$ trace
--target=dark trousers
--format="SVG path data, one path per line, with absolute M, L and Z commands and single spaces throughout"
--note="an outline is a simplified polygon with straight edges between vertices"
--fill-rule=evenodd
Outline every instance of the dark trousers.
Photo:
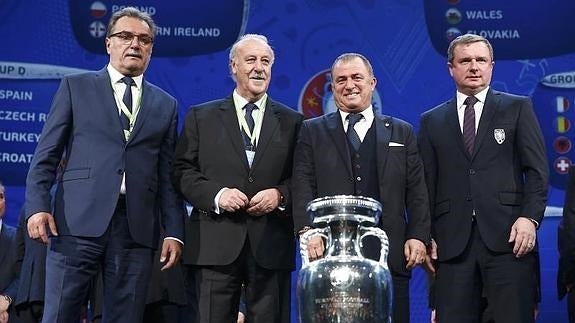
M 536 288 L 535 256 L 532 252 L 518 259 L 513 253 L 496 253 L 489 250 L 482 241 L 477 227 L 474 222 L 470 240 L 463 253 L 459 256 L 451 260 L 440 262 L 437 269 L 435 285 L 435 301 L 437 312 L 437 321 L 442 323 L 461 322 L 467 322 L 471 323 L 480 322 L 485 305 L 482 300 L 483 296 L 489 305 L 490 312 L 495 322 L 518 323 L 525 323 L 534 322 L 534 316 Z
M 42 318 L 44 303 L 40 301 L 35 301 L 31 302 L 28 302 L 16 305 L 16 308 L 12 307 L 10 309 L 10 314 L 9 323 L 37 323 L 41 322 Z
M 567 305 L 569 321 L 571 323 L 575 323 L 575 290 L 571 290 L 568 294 L 567 292 Z
M 410 323 L 410 310 L 409 287 L 409 277 L 406 277 L 392 274 L 393 290 L 392 315 L 392 322 Z
M 246 241 L 239 257 L 229 265 L 215 266 L 193 266 L 190 272 L 193 277 L 187 279 L 195 282 L 195 292 L 193 298 L 197 305 L 197 313 L 193 322 L 201 323 L 222 322 L 236 322 L 237 318 L 242 290 L 244 284 L 246 301 L 246 315 L 250 323 L 290 323 L 290 310 L 291 270 L 272 270 L 264 268 L 258 265 L 254 258 L 248 241 Z
M 90 283 L 100 269 L 102 270 L 104 286 L 102 322 L 142 322 L 148 282 L 151 273 L 153 250 L 138 244 L 132 240 L 129 230 L 125 207 L 125 202 L 121 199 L 107 230 L 102 236 L 94 238 L 70 236 L 59 236 L 50 238 L 46 262 L 46 283 L 45 304 L 43 322 L 48 323 L 77 323 L 79 319 L 88 294 Z

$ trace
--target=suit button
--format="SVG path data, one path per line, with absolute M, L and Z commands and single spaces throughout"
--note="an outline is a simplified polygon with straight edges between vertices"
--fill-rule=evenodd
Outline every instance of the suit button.
M 253 177 L 249 177 L 248 180 L 250 183 L 253 183 L 254 181 Z
M 359 175 L 356 179 L 359 183 L 362 179 Z
M 123 174 L 123 170 L 122 169 L 118 169 L 117 172 L 117 174 L 122 175 Z
M 472 201 L 472 198 L 468 196 L 467 198 L 466 196 L 466 201 Z
M 469 172 L 470 175 L 475 175 L 475 173 L 476 173 L 474 169 L 470 169 Z

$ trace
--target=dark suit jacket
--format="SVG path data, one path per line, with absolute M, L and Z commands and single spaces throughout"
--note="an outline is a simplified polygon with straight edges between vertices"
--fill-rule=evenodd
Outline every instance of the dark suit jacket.
M 557 286 L 558 296 L 561 300 L 567 293 L 567 285 L 575 286 L 575 167 L 570 167 L 563 209 L 563 217 L 558 228 L 558 239 L 559 263 L 557 277 Z
M 183 204 L 174 191 L 169 176 L 176 139 L 178 110 L 176 100 L 158 87 L 144 80 L 141 107 L 130 139 L 125 142 L 121 121 L 106 68 L 99 71 L 68 76 L 63 79 L 55 96 L 28 173 L 26 189 L 26 213 L 28 217 L 40 211 L 51 212 L 50 189 L 55 178 L 57 165 L 65 151 L 66 165 L 61 179 L 57 184 L 53 214 L 55 218 L 59 234 L 88 237 L 101 236 L 107 228 L 116 207 L 123 175 L 125 171 L 127 196 L 127 214 L 131 234 L 135 241 L 150 248 L 157 248 L 160 228 L 158 213 L 162 210 L 166 234 L 183 240 Z
M 283 211 L 277 209 L 267 215 L 256 217 L 248 216 L 245 211 L 239 211 L 232 214 L 225 212 L 219 215 L 213 212 L 214 198 L 223 187 L 236 188 L 242 191 L 251 199 L 258 191 L 275 187 L 283 194 L 286 205 L 291 205 L 290 182 L 292 170 L 292 156 L 298 132 L 303 116 L 286 106 L 274 101 L 268 97 L 254 160 L 251 169 L 248 165 L 243 141 L 232 97 L 210 102 L 191 108 L 186 117 L 185 124 L 177 145 L 173 176 L 175 186 L 194 207 L 186 226 L 186 241 L 184 257 L 185 263 L 200 265 L 226 265 L 231 263 L 238 257 L 247 235 L 254 256 L 259 265 L 268 269 L 295 269 L 293 224 L 290 209 Z
M 45 281 L 46 275 L 45 271 L 47 246 L 41 242 L 33 240 L 28 236 L 26 222 L 26 217 L 23 208 L 19 218 L 17 233 L 17 240 L 18 245 L 23 246 L 19 250 L 18 258 L 21 265 L 17 294 L 14 303 L 16 306 L 30 302 L 44 302 Z
M 519 216 L 527 217 L 542 223 L 547 196 L 548 180 L 548 168 L 542 133 L 535 115 L 530 98 L 489 90 L 479 124 L 472 157 L 465 151 L 457 114 L 456 99 L 448 101 L 423 114 L 421 118 L 419 141 L 429 191 L 432 220 L 432 235 L 438 245 L 438 260 L 448 260 L 461 254 L 469 241 L 472 225 L 472 210 L 476 213 L 477 225 L 483 241 L 489 249 L 495 252 L 512 252 L 513 244 L 508 243 L 511 227 Z M 499 144 L 496 136 L 503 140 Z
M 380 200 L 383 205 L 383 211 L 379 226 L 387 233 L 390 244 L 388 263 L 394 273 L 409 274 L 405 267 L 404 244 L 407 239 L 414 238 L 428 243 L 430 235 L 430 224 L 427 191 L 425 185 L 423 167 L 417 149 L 416 139 L 412 126 L 401 120 L 376 113 L 373 125 L 376 131 L 377 143 L 376 153 Z M 354 195 L 354 183 L 349 150 L 339 111 L 327 115 L 304 121 L 294 156 L 293 192 L 294 206 L 294 221 L 296 229 L 312 224 L 306 213 L 306 205 L 315 198 L 341 194 Z M 390 146 L 390 142 L 402 145 L 400 146 Z
M 17 257 L 18 252 L 16 236 L 16 228 L 15 228 L 4 223 L 2 223 L 0 231 L 0 294 L 7 294 L 14 300 L 17 292 L 19 265 Z

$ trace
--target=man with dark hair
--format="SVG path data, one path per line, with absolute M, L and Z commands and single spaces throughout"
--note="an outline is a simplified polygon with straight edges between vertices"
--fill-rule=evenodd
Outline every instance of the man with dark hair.
M 429 240 L 429 227 L 430 223 L 427 193 L 424 180 L 423 166 L 417 148 L 417 141 L 412 126 L 403 120 L 381 114 L 373 108 L 372 97 L 377 83 L 372 66 L 366 57 L 357 53 L 345 53 L 336 58 L 331 69 L 332 82 L 331 87 L 338 112 L 304 121 L 294 155 L 293 193 L 294 199 L 294 222 L 296 230 L 301 234 L 311 227 L 312 222 L 306 213 L 306 205 L 315 198 L 333 195 L 359 195 L 373 198 L 383 203 L 383 214 L 377 226 L 386 231 L 390 244 L 388 258 L 393 284 L 393 298 L 392 321 L 406 323 L 410 320 L 409 282 L 412 268 L 425 260 L 425 245 Z M 318 236 L 309 241 L 308 255 L 311 261 L 322 257 L 325 249 L 322 239 Z M 379 245 L 366 240 L 363 254 L 372 259 L 379 259 Z
M 142 322 L 147 287 L 152 267 L 154 250 L 159 245 L 161 225 L 165 231 L 160 258 L 164 269 L 172 267 L 179 258 L 183 242 L 183 203 L 174 191 L 169 178 L 176 138 L 178 109 L 176 100 L 164 91 L 145 80 L 143 76 L 151 57 L 155 34 L 155 25 L 149 15 L 132 7 L 128 7 L 113 13 L 107 32 L 106 48 L 110 58 L 108 66 L 99 71 L 72 75 L 64 77 L 55 96 L 28 173 L 25 204 L 29 237 L 48 243 L 46 270 L 46 290 L 43 322 L 72 322 L 79 319 L 90 281 L 100 269 L 104 274 L 103 317 L 104 322 Z M 57 180 L 52 211 L 50 190 L 55 180 L 58 165 L 65 152 L 66 160 L 61 180 Z
M 495 322 L 533 323 L 537 296 L 536 231 L 543 218 L 547 196 L 549 174 L 542 133 L 529 98 L 496 91 L 489 88 L 494 64 L 492 47 L 488 40 L 478 35 L 466 34 L 454 39 L 448 49 L 448 68 L 456 87 L 456 97 L 422 114 L 420 124 L 419 143 L 429 194 L 432 220 L 431 229 L 433 241 L 430 253 L 435 259 L 435 265 L 428 259 L 428 267 L 435 272 L 434 300 L 438 322 L 478 322 L 482 315 L 484 298 Z

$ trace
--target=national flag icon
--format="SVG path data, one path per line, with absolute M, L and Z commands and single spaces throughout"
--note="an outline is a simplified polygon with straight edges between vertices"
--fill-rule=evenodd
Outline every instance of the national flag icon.
M 564 136 L 558 136 L 553 142 L 553 147 L 555 151 L 559 154 L 564 154 L 568 153 L 571 149 L 572 145 L 571 141 L 566 137 Z
M 462 34 L 460 30 L 456 28 L 449 28 L 446 32 L 446 37 L 449 42 L 450 42 L 454 39 Z
M 106 15 L 107 11 L 105 4 L 99 1 L 95 1 L 90 7 L 90 14 L 95 18 L 101 18 Z
M 569 170 L 569 167 L 571 167 L 572 163 L 570 159 L 566 157 L 562 156 L 554 160 L 553 164 L 555 169 L 557 173 L 562 174 L 567 174 Z
M 95 21 L 90 24 L 90 28 L 89 30 L 91 35 L 95 38 L 101 38 L 105 36 L 106 32 L 106 27 L 102 22 L 98 21 Z
M 566 118 L 562 116 L 560 116 L 555 119 L 555 127 L 557 132 L 559 133 L 563 133 L 567 132 L 570 129 L 571 125 L 571 121 Z
M 568 99 L 562 96 L 558 96 L 557 98 L 556 96 L 556 104 L 557 112 L 560 113 L 566 112 L 569 108 L 570 104 Z
M 449 24 L 454 25 L 460 23 L 462 19 L 462 17 L 461 13 L 458 9 L 454 8 L 451 8 L 447 10 L 446 15 L 446 19 L 448 23 Z

